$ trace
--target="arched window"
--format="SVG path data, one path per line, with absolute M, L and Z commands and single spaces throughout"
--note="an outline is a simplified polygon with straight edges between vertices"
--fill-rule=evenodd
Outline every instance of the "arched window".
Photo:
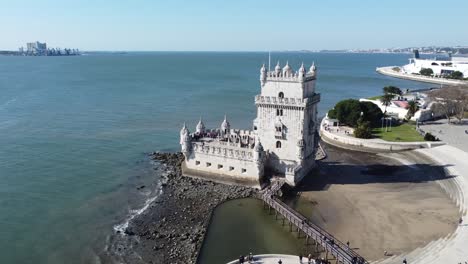
M 280 116 L 283 116 L 283 109 L 280 109 Z
M 276 143 L 276 148 L 281 148 L 281 143 L 282 142 L 278 141 Z
M 432 63 L 430 64 L 432 65 L 437 66 L 440 65 L 434 62 Z
M 282 92 L 281 91 L 278 95 L 279 98 L 284 98 L 284 93 Z

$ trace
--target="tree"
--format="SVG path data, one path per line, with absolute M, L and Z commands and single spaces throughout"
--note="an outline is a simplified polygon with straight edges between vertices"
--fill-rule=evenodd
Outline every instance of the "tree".
M 414 100 L 412 100 L 408 102 L 408 112 L 406 118 L 409 119 L 414 116 L 415 113 L 417 112 L 419 108 L 417 104 Z
M 386 110 L 389 105 L 390 105 L 392 100 L 394 97 L 394 95 L 392 94 L 387 94 L 389 93 L 385 94 L 380 98 L 381 103 L 385 106 L 384 115 L 386 114 Z
M 353 133 L 356 138 L 359 138 L 368 139 L 372 137 L 372 131 L 371 129 L 370 122 L 366 121 L 362 121 L 362 119 L 360 119 L 358 125 L 355 129 Z
M 385 94 L 402 95 L 402 92 L 400 88 L 393 86 L 387 86 L 383 88 L 384 95 Z
M 343 124 L 353 127 L 355 127 L 357 123 L 358 118 L 359 120 L 361 110 L 359 101 L 354 99 L 346 99 L 348 100 L 343 100 L 337 103 L 334 108 L 336 115 L 335 115 L 338 120 Z
M 343 124 L 353 127 L 357 127 L 359 118 L 361 118 L 365 121 L 367 121 L 371 124 L 378 124 L 383 114 L 379 107 L 374 104 L 370 102 L 361 102 L 357 100 L 353 99 L 346 99 L 348 100 L 343 100 L 337 103 L 333 109 L 328 112 L 328 117 L 331 118 L 337 119 Z
M 448 123 L 450 123 L 450 117 L 455 116 L 460 123 L 464 117 L 464 113 L 468 108 L 468 89 L 461 87 L 445 87 L 447 88 L 438 89 L 431 92 L 429 96 L 435 103 L 433 104 L 432 111 L 436 113 L 444 115 L 448 119 Z
M 459 79 L 459 80 L 463 79 L 464 76 L 462 72 L 458 71 L 455 71 L 451 73 L 449 77 L 450 78 L 455 79 Z
M 420 74 L 426 76 L 430 76 L 434 74 L 433 70 L 430 68 L 423 68 L 420 70 Z
M 360 106 L 362 114 L 362 117 L 364 121 L 369 121 L 371 126 L 375 126 L 378 125 L 383 116 L 383 114 L 380 108 L 375 104 L 371 102 L 360 102 Z

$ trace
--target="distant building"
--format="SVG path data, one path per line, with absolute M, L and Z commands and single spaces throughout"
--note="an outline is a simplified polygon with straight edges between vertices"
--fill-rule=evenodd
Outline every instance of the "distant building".
M 41 43 L 37 41 L 35 42 L 27 43 L 27 52 L 28 54 L 41 55 L 46 55 L 47 53 L 47 44 L 45 43 Z
M 180 132 L 180 141 L 182 152 L 185 157 L 183 168 L 184 175 L 209 178 L 222 180 L 229 179 L 238 182 L 250 182 L 257 185 L 266 176 L 272 176 L 283 177 L 288 184 L 294 186 L 315 166 L 315 156 L 317 143 L 315 139 L 317 123 L 317 106 L 320 100 L 320 95 L 315 92 L 316 74 L 316 68 L 313 64 L 307 72 L 303 64 L 298 71 L 294 71 L 288 63 L 282 69 L 278 63 L 273 71 L 268 71 L 263 65 L 260 72 L 261 93 L 254 98 L 257 109 L 257 116 L 253 123 L 253 131 L 232 129 L 226 116 L 218 129 L 206 129 L 201 119 L 196 127 L 195 133 L 190 133 L 185 124 Z

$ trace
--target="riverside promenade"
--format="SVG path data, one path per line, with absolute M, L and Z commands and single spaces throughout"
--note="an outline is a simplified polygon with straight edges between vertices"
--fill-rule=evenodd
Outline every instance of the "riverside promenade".
M 397 78 L 416 81 L 438 84 L 451 85 L 468 85 L 468 81 L 459 80 L 447 79 L 435 77 L 431 77 L 411 74 L 403 73 L 401 71 L 401 67 L 397 66 L 390 66 L 386 67 L 382 67 L 376 68 L 376 72 L 385 75 Z M 400 72 L 393 70 L 394 67 L 400 68 Z
M 362 139 L 354 137 L 351 128 L 335 127 L 331 127 L 327 128 L 325 124 L 326 124 L 328 117 L 323 117 L 320 127 L 320 134 L 323 141 L 334 146 L 351 150 L 373 152 L 385 152 L 409 150 L 425 148 L 429 148 L 446 144 L 442 142 L 429 142 L 425 141 L 419 142 L 391 142 L 376 138 L 370 139 Z
M 435 264 L 446 263 L 455 264 L 468 262 L 468 219 L 467 215 L 468 209 L 468 153 L 449 145 L 445 145 L 428 149 L 421 149 L 415 150 L 416 153 L 428 157 L 436 163 L 445 167 L 446 172 L 454 178 L 447 180 L 438 180 L 437 182 L 457 205 L 459 208 L 461 220 L 456 230 L 452 233 L 443 238 L 430 242 L 425 246 L 404 254 L 394 256 L 384 260 L 375 262 L 379 264 L 395 264 L 402 263 L 402 259 L 406 259 L 408 263 L 415 264 Z

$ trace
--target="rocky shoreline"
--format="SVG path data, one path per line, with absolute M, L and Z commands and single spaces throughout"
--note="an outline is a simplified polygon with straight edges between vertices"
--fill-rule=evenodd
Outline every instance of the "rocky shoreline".
M 181 153 L 165 153 L 153 152 L 150 157 L 155 160 L 168 171 L 168 175 L 162 184 L 162 194 L 155 200 L 154 204 L 143 213 L 132 220 L 125 232 L 126 236 L 136 238 L 131 249 L 137 253 L 142 263 L 196 263 L 199 252 L 214 208 L 219 204 L 228 200 L 255 196 L 257 190 L 240 186 L 228 185 L 182 176 L 181 165 L 184 158 Z

